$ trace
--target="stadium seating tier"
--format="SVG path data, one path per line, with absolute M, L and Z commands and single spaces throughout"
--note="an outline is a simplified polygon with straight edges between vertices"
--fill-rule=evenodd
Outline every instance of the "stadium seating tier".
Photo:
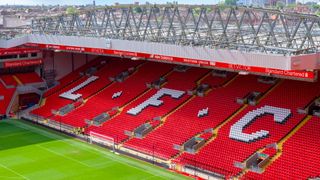
M 211 70 L 194 67 L 180 71 L 174 70 L 175 65 L 151 62 L 107 60 L 105 64 L 98 63 L 103 59 L 101 58 L 82 67 L 61 79 L 59 85 L 47 91 L 45 95 L 45 105 L 31 112 L 31 113 L 76 127 L 85 127 L 85 134 L 95 133 L 114 138 L 117 143 L 121 143 L 125 147 L 132 149 L 167 160 L 173 160 L 184 165 L 189 165 L 220 174 L 228 178 L 235 177 L 245 179 L 305 179 L 320 176 L 318 165 L 320 160 L 316 154 L 320 154 L 319 143 L 319 118 L 314 116 L 307 120 L 307 115 L 297 113 L 297 108 L 304 107 L 320 95 L 320 83 L 315 83 L 287 80 L 280 80 L 273 84 L 265 84 L 258 81 L 258 77 L 253 75 L 242 76 L 231 73 L 226 77 L 212 76 Z M 77 102 L 75 109 L 63 116 L 52 114 L 51 109 L 57 109 L 75 102 L 58 96 L 85 81 L 88 77 L 79 74 L 91 67 L 99 67 L 92 75 L 100 77 L 90 85 L 84 87 L 76 92 L 82 95 L 84 102 Z M 278 152 L 273 149 L 265 149 L 265 153 L 270 154 L 272 159 L 261 174 L 249 171 L 241 173 L 242 169 L 235 166 L 235 162 L 244 163 L 253 154 L 273 143 L 281 145 L 281 153 L 279 157 L 275 156 Z M 185 151 L 175 149 L 174 144 L 184 147 L 185 143 L 193 137 L 205 138 L 205 144 L 198 149 L 192 154 Z M 156 101 L 147 101 L 163 88 L 185 92 L 178 98 L 174 98 L 167 95 L 162 96 Z M 261 93 L 255 105 L 238 103 L 237 98 L 243 98 L 255 92 Z M 149 124 L 153 129 L 141 138 L 134 137 L 133 132 L 143 124 Z M 188 90 L 195 90 L 199 84 L 206 84 L 210 87 L 203 97 L 188 94 Z M 85 120 L 91 120 L 105 112 L 111 117 L 98 126 L 87 124 Z M 276 120 L 274 114 L 268 112 L 260 114 L 252 119 L 243 119 L 246 115 L 268 109 L 286 119 Z M 122 82 L 110 80 L 131 67 L 136 67 L 132 74 L 128 75 Z M 159 89 L 145 86 L 163 77 L 167 80 Z M 137 113 L 131 110 L 146 102 L 147 106 Z M 1 76 L 2 80 L 10 84 L 14 84 L 11 78 Z M 254 140 L 246 141 L 240 140 L 256 136 Z M 258 136 L 261 130 L 265 132 L 267 136 Z M 306 121 L 300 128 L 299 123 Z M 158 105 L 148 105 L 148 104 L 159 103 Z M 204 113 L 199 116 L 201 109 Z M 284 117 L 287 112 L 288 116 Z

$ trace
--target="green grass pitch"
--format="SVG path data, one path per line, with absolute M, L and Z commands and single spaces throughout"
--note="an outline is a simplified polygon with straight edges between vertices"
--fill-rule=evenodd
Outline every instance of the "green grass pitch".
M 107 179 L 116 179 L 141 180 L 146 179 L 150 180 L 161 179 L 187 179 L 187 177 L 172 173 L 166 170 L 145 162 L 121 155 L 116 155 L 106 149 L 93 145 L 88 144 L 76 139 L 66 136 L 45 128 L 36 126 L 20 120 L 4 120 L 0 122 L 0 179 L 6 179 L 10 180 L 21 179 L 47 179 L 45 180 L 53 179 Z

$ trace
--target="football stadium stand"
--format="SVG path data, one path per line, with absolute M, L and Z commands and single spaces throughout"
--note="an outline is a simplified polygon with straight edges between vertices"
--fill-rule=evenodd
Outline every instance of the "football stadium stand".
M 105 123 L 100 127 L 90 127 L 89 130 L 97 133 L 113 137 L 115 138 L 117 142 L 121 142 L 129 137 L 123 132 L 128 131 L 132 131 L 139 126 L 157 117 L 162 117 L 171 111 L 175 109 L 181 104 L 190 98 L 185 94 L 180 94 L 180 92 L 174 92 L 168 96 L 163 96 L 159 103 L 158 98 L 154 99 L 156 103 L 152 105 L 152 96 L 163 90 L 151 89 L 146 90 L 146 83 L 149 82 L 142 79 L 141 86 L 145 92 L 145 93 L 138 97 L 140 98 L 135 99 L 128 104 L 124 106 L 121 113 Z M 170 89 L 178 89 L 183 92 L 194 87 L 197 80 L 207 74 L 209 71 L 205 69 L 193 68 L 183 72 L 174 71 L 166 75 L 168 81 L 163 87 L 170 91 Z M 137 108 L 137 106 L 145 102 L 151 104 L 146 106 L 143 110 L 136 114 L 131 114 L 132 108 Z M 175 96 L 174 93 L 178 93 L 175 99 L 169 96 Z M 149 80 L 150 81 L 160 78 L 160 76 L 154 78 Z M 158 65 L 154 65 L 152 69 L 157 69 Z M 130 86 L 133 87 L 134 83 Z
M 137 72 L 128 77 L 123 83 L 119 83 L 115 82 L 111 84 L 106 88 L 101 90 L 100 92 L 88 99 L 84 106 L 82 106 L 66 115 L 61 117 L 55 117 L 52 119 L 60 120 L 66 123 L 77 127 L 81 127 L 86 126 L 85 119 L 90 120 L 99 115 L 103 113 L 111 110 L 116 107 L 121 107 L 128 103 L 132 100 L 137 96 L 147 90 L 145 83 L 150 81 L 161 76 L 169 71 L 172 67 L 171 65 L 163 64 L 157 65 L 158 68 L 154 68 L 157 64 L 149 62 L 144 64 L 137 69 Z M 122 91 L 122 95 L 116 99 L 112 98 L 113 93 Z M 119 69 L 118 72 L 113 73 L 114 76 L 117 73 L 119 73 L 129 67 L 129 65 L 123 69 Z M 103 75 L 108 79 L 108 74 Z M 112 70 L 114 71 L 117 69 L 113 68 Z M 110 80 L 106 79 L 105 81 L 107 82 Z M 111 76 L 110 72 L 108 72 Z
M 184 163 L 196 165 L 201 167 L 228 176 L 234 176 L 239 172 L 239 168 L 234 166 L 234 162 L 245 162 L 249 156 L 265 146 L 277 142 L 296 127 L 298 123 L 304 119 L 306 115 L 298 114 L 296 110 L 299 106 L 303 107 L 319 95 L 319 84 L 312 84 L 308 83 L 286 80 L 279 84 L 274 89 L 270 89 L 269 94 L 266 95 L 257 106 L 249 106 L 233 118 L 219 130 L 216 138 L 195 155 L 184 153 L 179 159 Z M 281 115 L 285 114 L 285 116 L 280 116 L 281 121 L 276 120 L 275 113 L 266 112 L 262 114 L 257 114 L 246 122 L 240 131 L 248 135 L 256 135 L 260 136 L 252 141 L 244 142 L 241 137 L 235 138 L 228 135 L 232 133 L 232 127 L 249 113 L 256 111 L 258 108 L 268 106 L 284 108 L 278 110 Z M 266 135 L 258 135 L 262 130 L 268 134 Z M 286 111 L 290 111 L 289 117 Z M 219 157 L 215 155 L 219 153 Z M 246 137 L 249 139 L 252 137 Z
M 319 129 L 320 127 L 319 118 L 313 117 L 305 120 L 305 125 L 298 130 L 291 138 L 281 143 L 281 148 L 273 158 L 270 164 L 262 174 L 258 173 L 251 172 L 245 175 L 242 179 L 276 179 L 279 177 L 290 177 L 293 179 L 306 179 L 319 176 L 320 170 L 318 167 L 320 160 L 319 156 L 315 155 L 320 153 L 318 146 L 320 142 L 319 135 Z
M 213 76 L 208 76 L 204 81 L 208 82 L 212 87 L 216 87 L 216 89 L 212 89 L 205 97 L 194 97 L 191 101 L 171 115 L 167 117 L 163 125 L 143 139 L 134 139 L 126 143 L 130 146 L 133 145 L 138 148 L 148 149 L 149 152 L 154 151 L 165 158 L 170 158 L 180 151 L 173 149 L 175 144 L 182 146 L 187 140 L 200 134 L 205 130 L 214 128 L 224 121 L 226 119 L 234 112 L 242 106 L 234 102 L 237 97 L 242 97 L 253 90 L 265 91 L 269 86 L 269 85 L 258 83 L 255 76 L 237 77 L 235 79 L 221 78 Z M 207 116 L 199 118 L 196 113 L 202 108 L 209 108 L 209 113 Z M 157 144 L 158 149 L 152 150 L 153 144 Z M 248 86 L 249 83 L 253 86 Z M 211 135 L 213 132 L 211 129 Z M 250 88 L 255 87 L 257 88 Z
M 314 15 L 279 10 L 247 7 L 194 6 L 176 5 L 164 6 L 146 5 L 138 12 L 135 7 L 113 6 L 106 8 L 93 8 L 55 17 L 34 18 L 25 28 L 21 28 L 23 34 L 9 32 L 8 36 L 0 39 L 0 119 L 11 117 L 30 121 L 65 133 L 85 141 L 109 148 L 115 153 L 126 154 L 199 179 L 272 179 L 320 179 L 320 95 L 319 68 L 320 18 Z
M 81 132 L 87 135 L 95 134 L 112 139 L 114 143 L 130 150 L 141 153 L 190 168 L 195 168 L 199 171 L 225 178 L 256 179 L 272 179 L 284 174 L 297 179 L 315 177 L 320 174 L 316 167 L 320 160 L 315 154 L 319 153 L 317 146 L 319 131 L 317 108 L 313 106 L 320 94 L 320 83 L 315 83 L 267 78 L 251 75 L 242 75 L 200 68 L 152 62 L 132 61 L 125 61 L 114 59 L 100 58 L 63 77 L 58 84 L 43 95 L 42 104 L 29 113 L 76 128 L 82 128 Z M 22 83 L 38 81 L 41 79 L 24 78 L 18 73 L 16 76 Z M 2 84 L 0 92 L 6 96 L 13 93 L 14 89 L 6 89 Z M 67 92 L 82 96 L 74 99 L 67 98 L 60 95 Z M 2 80 L 7 84 L 14 84 L 15 80 L 8 76 L 1 76 Z M 300 109 L 309 109 L 314 108 L 313 114 Z M 94 82 L 84 83 L 90 78 L 95 77 Z M 6 110 L 2 105 L 1 113 Z M 10 102 L 6 98 L 5 105 Z

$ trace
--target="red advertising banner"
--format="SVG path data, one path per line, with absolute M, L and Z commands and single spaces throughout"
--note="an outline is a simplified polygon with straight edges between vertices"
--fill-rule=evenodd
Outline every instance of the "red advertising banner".
M 5 55 L 14 55 L 19 54 L 34 53 L 41 52 L 41 51 L 37 49 L 25 48 L 17 48 L 1 49 L 0 47 L 0 56 Z
M 41 59 L 34 59 L 30 60 L 23 60 L 13 61 L 9 61 L 3 62 L 5 68 L 20 67 L 30 66 L 39 65 L 43 63 L 43 60 Z
M 316 75 L 314 71 L 287 70 L 276 69 L 260 67 L 239 65 L 237 64 L 232 64 L 220 62 L 211 61 L 195 59 L 186 58 L 169 56 L 154 54 L 143 53 L 118 50 L 105 49 L 82 47 L 68 46 L 45 44 L 30 44 L 26 44 L 33 47 L 42 48 L 46 48 L 65 51 L 71 51 L 85 53 L 92 53 L 99 54 L 125 56 L 143 58 L 151 59 L 159 61 L 169 62 L 176 63 L 184 63 L 188 64 L 201 66 L 208 67 L 208 66 L 236 71 L 245 71 L 249 72 L 269 75 L 273 75 L 285 77 L 295 78 L 310 81 L 314 81 Z
M 273 75 L 284 76 L 295 78 L 304 79 L 310 79 L 310 80 L 315 78 L 315 73 L 312 71 L 308 71 L 290 70 L 285 70 L 268 68 L 249 66 L 247 66 L 232 64 L 217 62 L 216 61 L 215 66 L 221 68 L 230 69 L 238 71 L 246 71 L 250 72 L 261 73 L 269 75 Z

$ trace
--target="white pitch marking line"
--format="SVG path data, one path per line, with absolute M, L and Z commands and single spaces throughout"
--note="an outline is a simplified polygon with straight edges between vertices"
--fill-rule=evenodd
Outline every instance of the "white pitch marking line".
M 46 150 L 52 153 L 60 156 L 70 160 L 78 163 L 83 165 L 87 167 L 91 167 L 90 168 L 92 167 L 90 166 L 89 165 L 78 160 L 72 158 L 60 153 L 54 151 L 48 148 L 44 147 L 40 145 L 36 145 L 42 149 Z
M 30 180 L 29 179 L 16 171 L 0 163 L 0 167 L 2 167 L 10 171 L 11 172 L 12 172 L 17 175 L 23 178 L 24 179 Z
M 147 168 L 149 167 L 141 163 L 138 164 L 143 166 L 145 167 L 136 167 L 135 165 L 131 165 L 131 164 L 127 162 L 135 162 L 129 159 L 127 160 L 128 157 L 123 157 L 120 159 L 116 158 L 112 155 L 105 151 L 89 145 L 79 140 L 75 139 L 61 139 L 63 136 L 49 132 L 45 131 L 45 130 L 34 127 L 30 125 L 20 123 L 18 124 L 14 124 L 12 125 L 16 125 L 19 127 L 25 129 L 29 131 L 35 132 L 50 138 L 54 140 L 49 142 L 43 143 L 42 144 L 57 142 L 62 142 L 69 145 L 74 145 L 83 147 L 86 149 L 80 149 L 86 151 L 99 155 L 103 155 L 105 156 L 101 156 L 109 160 L 118 162 L 122 164 L 127 165 L 131 167 L 142 171 L 145 169 L 143 168 Z M 146 172 L 153 175 L 152 172 L 147 171 L 143 171 Z M 90 149 L 94 151 L 92 151 L 88 150 Z M 163 176 L 155 175 L 161 177 Z

